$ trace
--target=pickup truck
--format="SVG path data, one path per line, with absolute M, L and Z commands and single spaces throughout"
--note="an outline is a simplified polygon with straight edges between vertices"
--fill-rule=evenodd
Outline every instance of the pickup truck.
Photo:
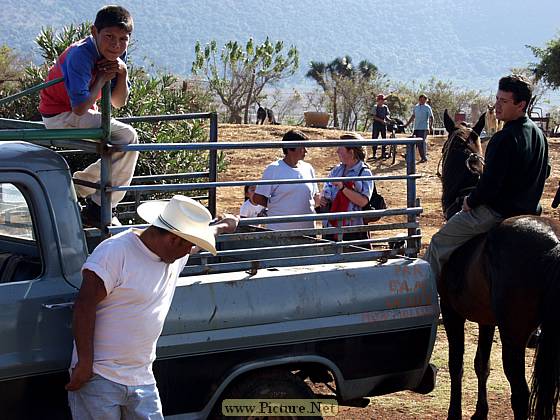
M 313 398 L 310 382 L 328 383 L 338 404 L 357 405 L 368 402 L 367 397 L 405 390 L 427 393 L 435 386 L 435 369 L 429 362 L 435 340 L 439 311 L 436 289 L 428 264 L 416 258 L 402 257 L 359 260 L 351 253 L 342 253 L 337 260 L 322 259 L 321 250 L 309 257 L 309 251 L 321 240 L 305 234 L 296 241 L 286 238 L 286 254 L 272 249 L 266 264 L 252 263 L 251 250 L 258 248 L 283 241 L 280 233 L 257 231 L 252 239 L 236 240 L 235 234 L 218 238 L 220 253 L 214 263 L 225 268 L 211 271 L 204 265 L 213 261 L 207 256 L 193 257 L 180 279 L 158 346 L 154 369 L 166 417 L 181 414 L 181 418 L 200 419 L 221 416 L 221 402 L 228 398 L 253 398 L 283 395 L 292 398 Z M 8 141 L 1 144 L 0 155 L 0 404 L 3 419 L 69 418 L 65 388 L 72 345 L 71 323 L 73 303 L 81 283 L 81 267 L 93 245 L 84 231 L 68 165 L 62 156 L 51 149 L 21 141 Z M 299 265 L 284 263 L 307 252 L 309 258 Z M 255 231 L 248 219 L 239 230 Z

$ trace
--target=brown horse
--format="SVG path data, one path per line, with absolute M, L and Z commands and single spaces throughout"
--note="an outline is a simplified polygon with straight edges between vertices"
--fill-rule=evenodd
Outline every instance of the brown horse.
M 473 419 L 486 419 L 488 414 L 487 389 L 486 384 L 490 369 L 489 360 L 495 328 L 497 325 L 502 343 L 502 357 L 505 373 L 511 387 L 511 404 L 515 420 L 531 418 L 541 420 L 555 418 L 560 386 L 560 257 L 560 222 L 549 218 L 533 216 L 521 216 L 507 219 L 489 233 L 472 239 L 452 255 L 437 282 L 443 320 L 449 343 L 449 369 L 451 380 L 451 390 L 448 419 L 462 419 L 461 401 L 464 343 L 464 324 L 466 319 L 479 324 L 479 337 L 474 369 L 478 379 L 478 399 Z M 442 162 L 443 208 L 447 218 L 460 209 L 462 198 L 475 185 L 483 167 L 482 150 L 479 135 L 484 125 L 484 114 L 473 129 L 454 123 L 445 111 L 444 122 L 449 135 L 444 145 Z M 525 348 L 530 335 L 540 324 L 541 334 L 536 350 L 531 393 L 525 378 Z

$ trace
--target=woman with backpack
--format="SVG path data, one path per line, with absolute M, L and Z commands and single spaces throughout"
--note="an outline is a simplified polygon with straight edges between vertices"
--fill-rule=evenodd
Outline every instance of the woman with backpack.
M 351 180 L 344 182 L 335 181 L 333 182 L 326 182 L 324 188 L 321 198 L 321 208 L 329 208 L 330 212 L 361 211 L 363 207 L 367 206 L 371 197 L 374 188 L 374 184 L 372 180 Z M 331 170 L 328 176 L 329 178 L 342 177 L 372 176 L 372 172 L 364 162 L 366 158 L 365 148 L 362 146 L 338 146 L 337 151 L 340 161 L 338 165 Z M 334 235 L 327 235 L 327 239 L 336 240 L 353 240 L 368 239 L 368 233 L 364 231 Z M 362 217 L 349 217 L 339 221 L 335 220 L 328 220 L 328 226 L 352 226 L 364 224 Z M 362 136 L 356 133 L 346 133 L 340 136 L 340 139 L 354 139 L 363 140 Z

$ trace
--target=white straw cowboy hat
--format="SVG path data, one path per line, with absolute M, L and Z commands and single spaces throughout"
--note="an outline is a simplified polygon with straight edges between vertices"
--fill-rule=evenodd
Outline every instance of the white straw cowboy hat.
M 170 201 L 150 201 L 142 204 L 137 208 L 137 212 L 140 217 L 152 225 L 166 230 L 174 234 L 215 255 L 217 254 L 213 229 L 209 225 L 212 219 L 210 212 L 202 205 L 198 202 L 190 198 L 179 195 L 174 195 Z

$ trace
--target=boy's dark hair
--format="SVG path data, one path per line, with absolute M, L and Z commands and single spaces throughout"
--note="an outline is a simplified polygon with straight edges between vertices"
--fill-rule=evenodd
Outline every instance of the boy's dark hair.
M 298 130 L 294 130 L 292 129 L 285 133 L 282 139 L 282 141 L 294 141 L 305 140 L 309 140 L 309 137 L 302 132 Z M 282 148 L 284 155 L 287 155 L 289 149 L 290 150 L 295 150 L 295 148 Z
M 97 13 L 94 24 L 98 32 L 105 28 L 112 27 L 118 27 L 129 33 L 133 32 L 133 20 L 128 10 L 120 6 L 114 5 L 107 5 L 100 9 Z
M 499 84 L 498 89 L 507 92 L 511 92 L 513 97 L 514 103 L 518 103 L 521 101 L 526 101 L 524 111 L 526 111 L 531 101 L 533 93 L 533 88 L 532 84 L 525 76 L 512 74 L 508 76 L 503 77 L 499 80 Z

